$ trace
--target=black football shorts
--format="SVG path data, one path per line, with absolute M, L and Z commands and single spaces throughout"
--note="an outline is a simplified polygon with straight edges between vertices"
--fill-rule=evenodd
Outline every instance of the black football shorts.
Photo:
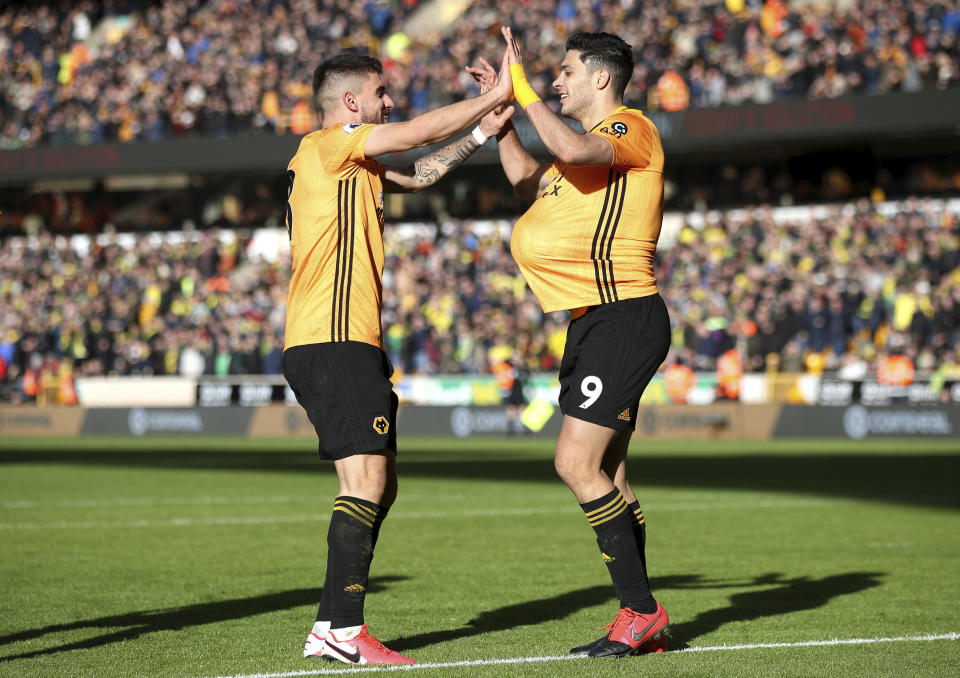
M 565 415 L 616 430 L 635 429 L 639 398 L 666 357 L 670 345 L 671 331 L 667 309 L 661 295 L 655 294 L 591 307 L 581 316 L 570 322 L 559 373 L 560 387 L 559 405 Z
M 380 348 L 361 342 L 347 341 L 304 345 L 288 348 L 283 355 L 283 372 L 298 401 L 304 408 L 318 436 L 320 457 L 331 460 L 387 449 L 396 452 L 396 423 L 398 400 L 389 378 L 393 372 L 389 359 Z

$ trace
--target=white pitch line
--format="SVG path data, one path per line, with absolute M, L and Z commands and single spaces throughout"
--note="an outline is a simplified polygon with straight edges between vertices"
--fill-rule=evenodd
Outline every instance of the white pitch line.
M 285 516 L 218 517 L 200 518 L 139 519 L 124 521 L 71 521 L 0 523 L 0 531 L 16 531 L 50 529 L 106 529 L 252 525 L 282 523 L 321 522 L 330 520 L 330 514 L 301 514 Z M 714 503 L 664 505 L 647 504 L 647 514 L 658 511 L 714 510 L 718 509 L 805 508 L 828 507 L 856 503 L 848 500 L 799 500 L 787 501 L 720 502 Z M 567 504 L 561 507 L 541 507 L 473 509 L 454 511 L 400 512 L 390 514 L 391 520 L 400 519 L 513 516 L 559 514 L 577 512 L 575 508 Z
M 216 678 L 294 678 L 300 676 L 331 675 L 370 672 L 401 671 L 476 666 L 509 665 L 585 659 L 585 655 L 575 655 L 568 654 L 557 656 L 523 657 L 499 659 L 487 659 L 450 662 L 434 662 L 411 665 L 387 666 L 372 666 L 331 669 L 305 670 L 272 673 L 238 674 Z M 697 652 L 709 652 L 762 649 L 819 647 L 861 645 L 900 642 L 927 642 L 941 640 L 960 640 L 960 633 L 953 632 L 944 634 L 874 638 L 835 639 L 829 640 L 699 647 L 691 647 L 680 650 L 667 652 L 679 654 Z

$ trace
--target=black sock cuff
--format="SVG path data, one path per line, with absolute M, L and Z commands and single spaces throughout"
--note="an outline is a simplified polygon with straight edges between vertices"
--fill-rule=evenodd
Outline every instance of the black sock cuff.
M 341 512 L 352 518 L 358 520 L 371 528 L 383 518 L 378 520 L 380 506 L 374 503 L 363 499 L 344 495 L 340 495 L 335 500 L 333 510 L 334 514 Z
M 628 511 L 626 502 L 619 490 L 616 488 L 609 493 L 597 499 L 581 504 L 580 505 L 592 527 L 596 527 Z
M 642 509 L 638 500 L 628 504 L 627 507 L 631 514 L 634 525 L 644 525 L 645 521 Z
M 376 523 L 382 523 L 387 516 L 390 508 L 377 505 L 377 510 Z

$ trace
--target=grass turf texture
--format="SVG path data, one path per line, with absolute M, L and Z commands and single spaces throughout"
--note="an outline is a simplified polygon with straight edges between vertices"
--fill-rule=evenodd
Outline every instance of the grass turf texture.
M 208 676 L 324 670 L 341 667 L 299 657 L 322 586 L 327 522 L 337 483 L 330 464 L 317 461 L 311 441 L 98 438 L 76 441 L 4 438 L 0 451 L 0 676 Z M 672 615 L 672 648 L 936 634 L 960 631 L 957 561 L 960 556 L 960 443 L 911 441 L 836 441 L 632 443 L 632 478 L 648 521 L 648 561 L 655 593 Z M 553 473 L 551 442 L 494 439 L 420 440 L 401 440 L 401 495 L 384 527 L 372 570 L 366 622 L 389 645 L 425 663 L 561 655 L 570 647 L 595 638 L 617 610 L 591 531 L 573 499 Z M 463 666 L 418 670 L 415 675 L 462 676 L 644 675 L 655 676 L 953 676 L 960 661 L 960 639 L 851 646 L 775 648 L 500 666 Z

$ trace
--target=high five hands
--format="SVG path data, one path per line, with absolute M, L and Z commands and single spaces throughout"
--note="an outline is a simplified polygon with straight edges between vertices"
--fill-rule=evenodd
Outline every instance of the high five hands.
M 508 122 L 515 110 L 514 106 L 508 105 L 513 99 L 512 79 L 510 73 L 510 60 L 513 56 L 509 44 L 503 56 L 499 75 L 486 60 L 480 57 L 478 67 L 466 67 L 466 71 L 473 77 L 480 87 L 481 94 L 490 91 L 495 91 L 499 88 L 505 93 L 509 93 L 504 100 L 504 104 L 499 106 L 479 120 L 481 130 L 488 138 L 499 135 Z

